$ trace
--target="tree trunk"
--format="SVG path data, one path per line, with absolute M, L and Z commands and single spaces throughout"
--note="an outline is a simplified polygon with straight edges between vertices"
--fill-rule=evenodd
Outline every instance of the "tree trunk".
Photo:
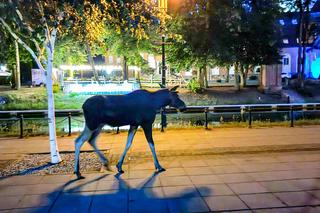
M 226 70 L 227 68 L 226 73 L 226 82 L 228 82 L 229 84 L 230 78 L 230 73 L 229 69 L 230 71 L 230 66 L 226 66 Z
M 306 58 L 306 48 L 308 43 L 308 39 L 309 35 L 308 34 L 308 30 L 310 15 L 310 10 L 308 6 L 307 8 L 306 15 L 304 16 L 303 29 L 303 39 L 302 46 L 303 44 L 302 51 L 302 60 L 301 71 L 301 75 L 300 88 L 304 89 L 304 82 Z
M 15 40 L 16 57 L 16 62 L 15 77 L 15 87 L 18 91 L 21 87 L 20 72 L 20 62 L 19 47 L 17 40 Z
M 86 47 L 86 50 L 88 57 L 89 62 L 91 66 L 94 76 L 94 79 L 99 83 L 100 83 L 97 71 L 96 72 L 94 61 L 92 56 L 91 49 L 88 42 L 85 43 Z
M 235 87 L 239 92 L 240 90 L 240 83 L 239 68 L 239 64 L 236 63 L 234 66 L 235 66 L 235 74 L 234 72 L 235 78 Z
M 123 58 L 123 81 L 127 81 L 128 79 L 128 71 L 127 58 L 125 55 Z
M 301 5 L 300 9 L 299 20 L 299 35 L 298 56 L 298 70 L 297 68 L 298 80 L 300 86 L 303 80 L 302 69 L 303 60 L 302 57 L 302 49 L 303 31 L 304 13 L 304 9 L 302 5 Z
M 57 143 L 56 132 L 55 113 L 54 98 L 53 91 L 52 70 L 53 65 L 54 49 L 54 45 L 56 37 L 56 30 L 54 29 L 51 34 L 51 37 L 46 48 L 48 60 L 47 61 L 47 70 L 46 74 L 47 74 L 46 84 L 48 100 L 48 115 L 49 133 L 50 147 L 51 159 L 51 163 L 56 164 L 60 162 L 61 162 L 61 160 L 58 149 Z
M 204 84 L 205 88 L 208 88 L 209 87 L 208 82 L 208 70 L 206 65 L 204 68 L 204 76 L 203 74 L 204 78 Z
M 197 70 L 197 80 L 201 88 L 204 88 L 205 87 L 203 74 L 204 70 L 203 72 L 203 67 L 202 67 L 198 69 Z

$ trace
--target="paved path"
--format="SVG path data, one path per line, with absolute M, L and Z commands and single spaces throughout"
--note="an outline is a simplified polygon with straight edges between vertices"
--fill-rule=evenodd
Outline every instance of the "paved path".
M 154 131 L 154 137 L 162 165 L 167 168 L 166 172 L 155 175 L 152 162 L 149 158 L 150 152 L 142 132 L 138 132 L 128 156 L 140 156 L 127 161 L 124 168 L 126 173 L 119 177 L 106 173 L 97 173 L 85 174 L 86 179 L 74 182 L 72 174 L 60 175 L 34 176 L 14 176 L 0 180 L 0 213 L 7 212 L 160 212 L 199 212 L 218 211 L 267 212 L 320 212 L 320 150 L 320 126 L 308 126 L 291 128 L 287 127 L 260 128 L 248 129 L 244 128 L 216 129 L 209 130 L 199 129 L 168 130 L 164 133 Z M 49 149 L 48 137 L 31 137 L 26 139 L 6 138 L 0 138 L 0 161 L 18 158 L 27 153 L 46 153 Z M 105 133 L 98 139 L 98 145 L 102 148 L 110 148 L 110 155 L 119 155 L 123 150 L 126 138 L 126 133 L 119 134 Z M 61 151 L 73 151 L 75 135 L 70 137 L 59 137 L 58 142 Z M 89 146 L 85 145 L 82 150 L 92 150 Z M 283 152 L 268 152 L 266 151 L 279 151 Z M 216 153 L 220 155 L 211 155 Z
M 116 213 L 129 212 L 211 212 L 219 211 L 262 212 L 296 212 L 307 213 L 320 212 L 320 151 L 302 151 L 296 152 L 245 154 L 183 156 L 177 157 L 165 157 L 159 158 L 168 171 L 155 175 L 151 160 L 142 159 L 129 161 L 126 169 L 126 173 L 119 177 L 106 173 L 98 173 L 84 174 L 86 179 L 79 181 L 73 181 L 74 175 L 21 176 L 16 176 L 0 180 L 0 213 L 13 212 L 108 212 Z
M 204 154 L 228 153 L 235 152 L 286 150 L 320 149 L 320 126 L 308 126 L 304 127 L 296 127 L 292 128 L 288 127 L 256 128 L 251 129 L 245 128 L 217 128 L 209 130 L 205 130 L 201 128 L 187 129 L 167 129 L 164 134 L 158 130 L 154 130 L 154 138 L 157 152 L 159 156 L 185 155 Z M 30 137 L 25 139 L 9 138 L 0 138 L 0 160 L 15 159 L 24 154 L 29 153 L 46 153 L 50 150 L 48 137 Z M 118 135 L 114 133 L 103 133 L 98 140 L 98 146 L 102 149 L 110 149 L 110 155 L 118 156 L 123 150 L 125 146 L 127 133 L 123 132 Z M 128 154 L 132 156 L 152 156 L 142 131 L 138 131 L 136 135 L 132 146 Z M 60 151 L 74 151 L 74 140 L 77 135 L 69 137 L 58 137 L 58 142 Z M 81 150 L 92 150 L 87 142 Z

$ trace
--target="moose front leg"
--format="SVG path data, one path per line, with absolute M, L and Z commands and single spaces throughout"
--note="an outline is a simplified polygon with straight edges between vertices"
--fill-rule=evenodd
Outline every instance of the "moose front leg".
M 130 126 L 130 128 L 128 132 L 127 143 L 124 151 L 119 160 L 119 161 L 116 166 L 119 173 L 124 173 L 124 171 L 122 169 L 122 165 L 127 152 L 129 149 L 132 143 L 134 137 L 137 130 L 138 126 Z
M 148 125 L 142 126 L 143 130 L 144 130 L 145 136 L 148 142 L 149 146 L 151 150 L 154 161 L 155 167 L 158 171 L 159 172 L 165 171 L 165 170 L 159 163 L 156 153 L 153 139 L 152 134 L 152 124 Z

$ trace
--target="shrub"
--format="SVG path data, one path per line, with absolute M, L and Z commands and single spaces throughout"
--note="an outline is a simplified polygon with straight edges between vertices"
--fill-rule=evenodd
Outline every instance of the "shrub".
M 60 87 L 59 84 L 53 84 L 53 93 L 58 93 L 60 91 Z
M 187 88 L 191 91 L 195 93 L 201 93 L 202 91 L 202 89 L 198 81 L 194 78 L 190 80 L 187 85 Z

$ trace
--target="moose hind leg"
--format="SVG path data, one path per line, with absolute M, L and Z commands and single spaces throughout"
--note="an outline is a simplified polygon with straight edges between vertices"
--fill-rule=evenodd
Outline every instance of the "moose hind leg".
M 159 163 L 156 153 L 153 139 L 152 134 L 152 125 L 145 125 L 147 126 L 143 126 L 143 131 L 144 129 L 145 136 L 148 142 L 148 144 L 151 150 L 154 161 L 155 167 L 158 171 L 159 172 L 165 171 L 165 170 Z
M 138 127 L 136 126 L 130 126 L 130 128 L 128 132 L 127 143 L 123 153 L 120 158 L 119 161 L 116 166 L 119 173 L 124 173 L 124 171 L 122 169 L 122 165 L 127 152 L 129 149 L 131 145 L 136 132 Z
M 98 156 L 103 165 L 110 171 L 111 170 L 109 166 L 109 163 L 107 159 L 101 151 L 97 148 L 96 141 L 98 137 L 98 136 L 101 132 L 101 128 L 100 128 L 95 131 L 94 131 L 92 135 L 88 141 L 90 145 L 91 145 Z
M 87 125 L 81 134 L 75 141 L 75 157 L 74 172 L 77 176 L 78 179 L 82 179 L 85 177 L 81 176 L 80 169 L 80 150 L 83 144 L 91 137 L 92 133 L 88 128 Z

